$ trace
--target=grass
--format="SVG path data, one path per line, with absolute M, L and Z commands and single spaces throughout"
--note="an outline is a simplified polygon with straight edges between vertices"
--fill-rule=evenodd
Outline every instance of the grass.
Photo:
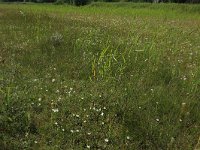
M 200 28 L 199 12 L 195 10 L 199 5 L 153 4 L 116 4 L 94 4 L 84 7 L 63 6 L 30 4 L 23 5 L 19 4 L 2 4 L 0 6 L 0 109 L 0 144 L 3 149 L 111 149 L 154 149 L 172 150 L 176 149 L 189 150 L 198 149 L 200 132 L 200 115 L 199 111 L 200 105 L 199 97 L 200 75 L 199 67 L 200 59 Z M 185 13 L 185 8 L 190 10 Z

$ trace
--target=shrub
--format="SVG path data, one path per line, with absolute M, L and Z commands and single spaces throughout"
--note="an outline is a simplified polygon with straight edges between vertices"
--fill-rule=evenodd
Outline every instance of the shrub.
M 74 4 L 77 6 L 81 6 L 86 5 L 91 1 L 88 0 L 74 0 Z

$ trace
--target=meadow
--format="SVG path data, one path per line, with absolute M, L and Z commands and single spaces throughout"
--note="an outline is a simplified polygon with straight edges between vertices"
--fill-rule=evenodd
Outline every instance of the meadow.
M 172 4 L 95 3 L 82 7 L 77 7 L 65 5 L 39 4 L 10 4 L 0 3 L 0 148 L 4 150 L 40 149 L 45 150 L 97 149 L 106 150 L 189 150 L 200 149 L 200 5 Z

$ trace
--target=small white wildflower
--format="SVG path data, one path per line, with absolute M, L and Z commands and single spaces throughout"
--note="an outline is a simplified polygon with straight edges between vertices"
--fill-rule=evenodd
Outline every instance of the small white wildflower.
M 35 141 L 33 142 L 37 144 L 39 142 Z
M 25 16 L 24 15 L 24 12 L 20 11 L 19 11 L 21 15 Z
M 74 90 L 72 89 L 74 88 L 70 88 L 70 91 Z
M 74 130 L 70 130 L 71 133 L 74 133 Z
M 26 138 L 29 134 L 27 131 L 25 134 Z
M 103 107 L 104 110 L 106 110 L 106 107 Z
M 186 103 L 182 103 L 182 106 L 185 107 Z
M 106 123 L 103 122 L 100 124 L 104 125 Z
M 184 76 L 183 79 L 184 81 L 187 80 L 186 76 Z
M 100 109 L 96 109 L 97 112 L 100 112 L 101 111 L 101 107 Z
M 161 120 L 157 119 L 155 120 L 158 122 Z
M 41 103 L 38 103 L 38 106 L 41 106 Z
M 89 149 L 90 149 L 90 146 L 89 145 L 85 146 Z
M 108 138 L 107 138 L 103 140 L 106 142 L 109 142 Z
M 83 110 L 86 111 L 85 107 Z
M 179 119 L 180 122 L 182 122 L 182 119 Z
M 78 118 L 81 116 L 77 115 L 75 116 Z
M 63 133 L 65 130 L 66 129 L 62 129 Z
M 80 132 L 81 131 L 77 129 L 76 132 Z
M 126 139 L 129 140 L 130 140 L 130 136 L 127 136 Z
M 55 79 L 52 79 L 52 82 L 55 82 Z
M 138 108 L 141 109 L 140 105 Z
M 103 96 L 99 95 L 100 98 Z
M 57 90 L 56 89 L 56 93 L 59 93 L 61 91 Z
M 102 116 L 105 114 L 102 112 L 101 115 Z
M 58 125 L 58 123 L 56 122 L 53 124 Z
M 85 97 L 80 98 L 83 100 L 84 98 Z
M 91 133 L 89 132 L 86 134 L 91 135 Z
M 43 98 L 39 98 L 38 101 L 41 101 L 42 99 Z
M 61 97 L 59 97 L 58 100 L 59 102 L 61 99 Z
M 56 109 L 52 109 L 52 110 L 54 113 L 59 112 L 58 108 L 54 108 Z
M 82 122 L 86 123 L 88 121 L 85 120 Z

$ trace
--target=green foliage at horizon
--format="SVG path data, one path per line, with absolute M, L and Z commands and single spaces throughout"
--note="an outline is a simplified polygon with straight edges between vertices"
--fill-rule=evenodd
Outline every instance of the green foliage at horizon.
M 79 6 L 86 5 L 92 2 L 109 2 L 107 3 L 114 2 L 125 2 L 142 3 L 200 3 L 200 0 L 63 0 L 62 5 L 64 3 L 71 4 L 75 4 L 73 5 Z M 24 3 L 28 2 L 43 3 L 54 3 L 58 4 L 59 3 L 61 4 L 59 1 L 61 0 L 0 0 L 3 2 L 26 2 Z

